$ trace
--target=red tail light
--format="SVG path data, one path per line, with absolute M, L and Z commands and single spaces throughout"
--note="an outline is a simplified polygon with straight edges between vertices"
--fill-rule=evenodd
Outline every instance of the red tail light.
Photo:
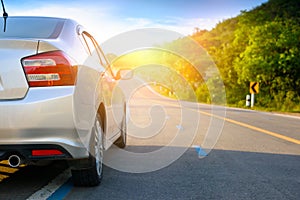
M 48 52 L 35 55 L 23 58 L 21 61 L 25 71 L 30 88 L 31 87 L 59 86 L 75 85 L 76 81 L 77 73 L 77 66 L 72 65 L 69 58 L 61 51 L 51 51 L 53 52 Z

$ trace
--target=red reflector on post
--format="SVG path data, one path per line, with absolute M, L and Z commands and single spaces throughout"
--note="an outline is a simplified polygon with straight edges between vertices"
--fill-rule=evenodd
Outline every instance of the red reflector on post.
M 63 155 L 63 153 L 59 150 L 52 149 L 48 150 L 32 150 L 32 156 L 52 156 L 59 155 Z

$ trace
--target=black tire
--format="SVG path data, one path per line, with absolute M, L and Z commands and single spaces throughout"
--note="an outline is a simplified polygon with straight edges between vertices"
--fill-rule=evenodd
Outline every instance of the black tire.
M 88 164 L 87 167 L 80 169 L 75 169 L 71 170 L 73 182 L 75 186 L 83 186 L 85 187 L 98 186 L 101 182 L 103 174 L 103 130 L 98 115 L 93 128 L 93 135 L 91 143 L 90 154 L 90 155 L 87 161 Z
M 124 149 L 126 147 L 127 139 L 127 126 L 126 113 L 125 111 L 124 118 L 122 123 L 121 132 L 121 136 L 113 143 L 118 147 Z

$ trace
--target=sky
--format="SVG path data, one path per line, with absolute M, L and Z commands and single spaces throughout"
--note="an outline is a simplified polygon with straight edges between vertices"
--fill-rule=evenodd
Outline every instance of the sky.
M 54 0 L 27 0 L 22 1 L 18 0 L 4 0 L 7 13 L 11 16 L 46 16 L 68 18 L 74 19 L 84 26 L 101 42 L 121 33 L 135 29 L 146 28 L 161 28 L 178 32 L 183 35 L 188 35 L 192 34 L 196 27 L 209 30 L 213 28 L 217 23 L 229 18 L 237 16 L 241 10 L 250 10 L 268 1 L 266 0 L 144 0 Z

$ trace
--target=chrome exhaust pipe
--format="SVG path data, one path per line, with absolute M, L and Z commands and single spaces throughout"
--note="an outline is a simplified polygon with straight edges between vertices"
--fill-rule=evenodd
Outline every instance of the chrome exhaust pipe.
M 8 159 L 8 163 L 10 167 L 16 168 L 20 166 L 21 163 L 22 165 L 22 159 L 17 155 L 11 155 Z

